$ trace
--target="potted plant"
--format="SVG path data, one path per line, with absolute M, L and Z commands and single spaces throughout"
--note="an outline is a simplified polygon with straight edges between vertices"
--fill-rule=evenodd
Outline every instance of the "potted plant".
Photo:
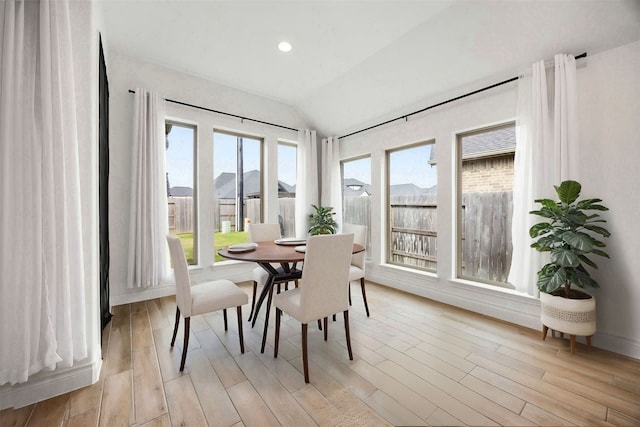
M 586 336 L 588 345 L 596 329 L 595 306 L 595 297 L 576 288 L 600 287 L 598 283 L 590 274 L 588 268 L 597 268 L 596 263 L 589 257 L 593 255 L 609 258 L 608 254 L 601 249 L 607 245 L 600 238 L 610 236 L 609 230 L 597 224 L 606 222 L 596 211 L 605 211 L 609 209 L 601 204 L 602 200 L 597 198 L 578 200 L 581 190 L 581 184 L 575 181 L 567 180 L 554 187 L 560 201 L 541 199 L 534 201 L 542 207 L 529 213 L 548 219 L 531 227 L 529 233 L 532 238 L 538 239 L 530 246 L 538 251 L 550 253 L 550 261 L 537 272 L 537 286 L 540 291 L 542 330 L 544 340 L 548 329 L 569 334 L 571 339 L 571 351 L 575 352 L 575 335 Z
M 337 230 L 338 225 L 334 218 L 335 212 L 333 212 L 333 207 L 321 207 L 311 204 L 315 211 L 313 214 L 309 214 L 309 220 L 310 224 L 309 233 L 310 235 L 329 234 L 335 234 Z

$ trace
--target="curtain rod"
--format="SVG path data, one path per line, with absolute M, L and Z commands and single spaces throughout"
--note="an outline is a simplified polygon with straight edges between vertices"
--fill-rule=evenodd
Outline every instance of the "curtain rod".
M 298 132 L 298 129 L 282 125 L 251 118 L 213 109 L 183 102 L 170 99 L 164 97 L 164 101 L 176 104 L 198 109 L 229 116 L 258 123 L 281 128 Z M 132 93 L 136 94 L 134 90 L 129 89 L 128 93 Z
M 341 139 L 379 127 L 401 119 L 405 120 L 409 117 L 423 112 L 464 98 L 517 80 L 520 77 L 516 76 L 500 82 L 464 94 L 429 106 L 421 109 L 386 121 L 339 137 Z M 575 57 L 575 60 L 587 57 L 587 53 L 585 52 Z

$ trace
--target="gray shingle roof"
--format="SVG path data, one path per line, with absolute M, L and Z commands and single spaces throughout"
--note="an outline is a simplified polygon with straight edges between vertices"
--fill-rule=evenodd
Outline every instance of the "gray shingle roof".
M 462 137 L 463 160 L 469 160 L 495 156 L 515 152 L 516 145 L 515 130 L 515 126 L 511 126 L 477 134 L 469 135 Z M 437 144 L 432 147 L 429 164 L 436 164 L 435 151 Z

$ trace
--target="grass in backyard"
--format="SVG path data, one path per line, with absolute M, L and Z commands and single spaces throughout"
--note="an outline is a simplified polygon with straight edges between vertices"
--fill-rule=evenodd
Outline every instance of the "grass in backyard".
M 215 262 L 222 261 L 225 260 L 217 254 L 218 249 L 230 245 L 249 241 L 248 232 L 244 231 L 245 232 L 234 232 L 226 233 L 218 232 L 214 234 L 215 252 Z M 193 244 L 193 233 L 177 234 L 182 243 L 188 264 L 195 264 Z

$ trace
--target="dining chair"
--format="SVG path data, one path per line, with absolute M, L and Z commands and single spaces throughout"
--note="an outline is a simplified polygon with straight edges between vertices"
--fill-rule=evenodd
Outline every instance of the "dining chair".
M 256 243 L 262 241 L 274 241 L 281 238 L 281 229 L 280 224 L 266 223 L 252 223 L 248 225 L 249 238 L 250 242 Z M 263 287 L 268 279 L 269 275 L 262 267 L 259 266 L 253 269 L 253 281 L 252 304 L 248 320 L 251 321 L 254 315 L 257 291 L 258 284 Z M 280 284 L 285 282 L 285 290 L 288 289 L 289 280 L 281 280 L 274 283 L 278 285 L 278 294 L 280 291 Z M 271 264 L 276 269 L 281 268 L 280 264 Z M 296 287 L 299 285 L 297 279 L 295 282 Z
M 226 308 L 237 307 L 238 332 L 241 352 L 244 353 L 244 346 L 242 324 L 242 306 L 248 302 L 248 297 L 245 292 L 229 280 L 218 280 L 191 285 L 186 260 L 180 238 L 170 235 L 167 236 L 176 284 L 176 317 L 171 345 L 173 349 L 178 328 L 181 313 L 185 320 L 182 357 L 179 371 L 183 371 L 187 354 L 191 316 L 216 311 L 223 309 L 225 331 L 228 330 Z
M 353 246 L 354 234 L 337 234 L 312 236 L 307 239 L 306 249 L 300 287 L 289 290 L 275 296 L 274 301 L 276 312 L 274 358 L 278 355 L 280 324 L 283 311 L 301 323 L 302 337 L 302 351 L 305 382 L 309 383 L 307 340 L 308 323 L 324 319 L 324 339 L 327 340 L 327 317 L 343 311 L 347 347 L 350 360 L 353 360 L 350 338 L 348 313 L 349 309 L 348 294 L 343 283 L 347 282 L 349 275 L 349 268 Z
M 281 236 L 280 225 L 276 223 L 251 223 L 248 225 L 249 241 L 256 243 L 262 241 L 274 241 L 282 237 Z M 253 285 L 251 310 L 248 319 L 250 321 L 254 314 L 256 299 L 258 285 L 264 286 L 269 276 L 266 270 L 259 266 L 253 269 Z M 280 265 L 272 265 L 276 268 Z
M 366 252 L 364 251 L 352 255 L 349 273 L 349 304 L 351 304 L 351 296 L 350 287 L 351 281 L 359 280 L 361 288 L 363 300 L 367 317 L 370 315 L 366 297 L 365 282 L 365 256 Z M 366 248 L 367 236 L 367 227 L 368 226 L 344 223 L 342 229 L 345 234 L 354 233 L 354 242 L 361 245 Z

